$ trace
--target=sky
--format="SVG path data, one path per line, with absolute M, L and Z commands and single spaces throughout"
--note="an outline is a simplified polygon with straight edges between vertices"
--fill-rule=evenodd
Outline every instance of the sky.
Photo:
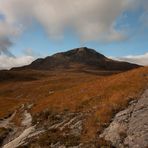
M 148 0 L 77 0 L 24 0 L 0 0 L 0 69 L 7 69 L 28 64 L 37 58 L 51 55 L 57 52 L 65 51 L 79 47 L 89 47 L 94 49 L 108 57 L 118 60 L 126 61 L 143 65 L 148 65 Z

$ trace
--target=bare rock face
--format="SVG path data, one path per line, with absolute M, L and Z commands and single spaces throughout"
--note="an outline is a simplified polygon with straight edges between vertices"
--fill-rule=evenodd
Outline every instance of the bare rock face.
M 113 146 L 120 148 L 126 148 L 124 147 L 131 148 L 147 148 L 148 146 L 148 88 L 143 94 L 139 100 L 130 102 L 130 104 L 128 108 L 122 111 L 117 114 L 112 122 L 109 127 L 104 130 L 104 132 L 100 135 L 101 139 L 103 137 L 105 140 L 110 141 L 112 142 Z

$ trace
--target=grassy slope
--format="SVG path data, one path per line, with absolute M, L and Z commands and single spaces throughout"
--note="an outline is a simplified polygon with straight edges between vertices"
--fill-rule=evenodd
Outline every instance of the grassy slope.
M 46 108 L 62 111 L 66 109 L 69 110 L 75 111 L 79 111 L 88 112 L 92 115 L 88 117 L 85 123 L 85 128 L 84 133 L 81 138 L 85 141 L 96 136 L 96 133 L 99 133 L 108 124 L 115 113 L 122 109 L 126 107 L 129 101 L 136 98 L 143 90 L 146 86 L 148 79 L 146 75 L 148 73 L 148 69 L 146 68 L 140 68 L 134 70 L 106 77 L 96 78 L 88 82 L 80 83 L 74 87 L 70 87 L 61 91 L 55 92 L 54 94 L 50 95 L 45 98 L 38 101 L 37 104 L 33 110 L 33 112 L 37 112 L 42 110 Z
M 148 73 L 148 68 L 147 67 L 143 68 L 139 68 L 131 71 L 104 77 L 96 75 L 90 73 L 85 73 L 63 72 L 65 73 L 58 72 L 42 73 L 40 78 L 38 75 L 38 80 L 34 81 L 31 80 L 27 81 L 20 81 L 4 82 L 0 83 L 0 117 L 6 116 L 6 113 L 11 112 L 19 105 L 25 102 L 31 102 L 36 103 L 32 111 L 33 115 L 34 113 L 42 111 L 47 108 L 57 111 L 61 111 L 65 110 L 75 111 L 88 112 L 92 115 L 86 119 L 85 126 L 82 136 L 82 140 L 86 141 L 91 138 L 92 139 L 98 133 L 108 124 L 115 113 L 124 108 L 125 108 L 130 100 L 136 98 L 143 89 L 145 88 L 148 81 L 147 75 Z M 35 74 L 34 72 L 31 74 Z

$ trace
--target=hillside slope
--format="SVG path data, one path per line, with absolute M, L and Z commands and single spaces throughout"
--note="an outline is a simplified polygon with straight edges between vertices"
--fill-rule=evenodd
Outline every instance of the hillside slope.
M 142 92 L 146 89 L 148 82 L 148 67 L 144 67 L 117 74 L 114 74 L 106 76 L 101 76 L 98 74 L 89 73 L 77 71 L 33 71 L 29 73 L 27 71 L 15 72 L 20 74 L 26 72 L 26 77 L 34 76 L 38 79 L 28 80 L 28 79 L 21 81 L 4 81 L 0 83 L 0 125 L 5 125 L 5 128 L 1 126 L 0 131 L 0 137 L 3 144 L 12 144 L 8 142 L 14 140 L 17 145 L 26 145 L 29 147 L 57 147 L 63 145 L 67 147 L 73 146 L 86 147 L 96 147 L 110 145 L 111 148 L 111 143 L 99 137 L 99 136 L 110 123 L 115 114 L 126 108 L 131 100 L 138 100 Z M 23 143 L 19 144 L 19 139 Z M 25 120 L 29 121 L 29 125 Z M 12 115 L 14 115 L 12 120 Z

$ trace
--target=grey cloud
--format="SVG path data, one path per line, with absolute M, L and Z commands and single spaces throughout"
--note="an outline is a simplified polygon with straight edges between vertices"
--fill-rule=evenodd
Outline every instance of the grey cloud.
M 0 54 L 2 54 L 2 53 L 7 55 L 9 56 L 13 56 L 13 55 L 9 50 L 9 49 L 13 44 L 12 40 L 15 36 L 16 38 L 20 32 L 20 28 L 18 25 L 17 27 L 8 23 L 4 20 L 2 20 L 4 19 L 0 20 Z
M 9 50 L 8 51 L 9 47 L 11 47 L 13 43 L 11 42 L 9 38 L 0 38 L 0 54 L 6 54 L 7 56 L 14 57 L 14 56 Z
M 95 40 L 116 41 L 125 39 L 125 34 L 122 33 L 122 30 L 116 30 L 114 24 L 118 16 L 119 16 L 125 11 L 130 9 L 134 4 L 133 0 L 95 0 L 76 0 L 72 1 L 68 0 L 54 0 L 26 0 L 28 1 L 20 0 L 2 0 L 0 3 L 0 8 L 1 12 L 5 15 L 8 24 L 21 24 L 27 26 L 34 20 L 38 21 L 46 30 L 51 38 L 56 38 L 62 36 L 64 30 L 68 27 L 73 29 L 79 35 L 80 39 L 87 41 L 88 40 Z

